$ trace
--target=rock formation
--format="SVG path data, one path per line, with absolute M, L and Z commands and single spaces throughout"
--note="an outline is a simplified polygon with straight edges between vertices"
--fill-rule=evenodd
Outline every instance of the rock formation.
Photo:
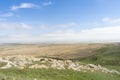
M 20 56 L 12 56 L 0 57 L 0 62 L 3 62 L 8 63 L 4 66 L 0 67 L 0 69 L 5 69 L 9 68 L 14 67 L 21 69 L 27 68 L 31 68 L 35 69 L 42 68 L 49 69 L 47 68 L 60 69 L 71 69 L 77 71 L 81 71 L 85 72 L 89 71 L 93 72 L 96 71 L 100 71 L 106 73 L 113 73 L 120 74 L 120 72 L 115 70 L 110 70 L 106 68 L 101 66 L 102 65 L 87 64 L 80 64 L 80 62 L 74 61 L 74 62 L 71 60 L 60 60 L 49 58 L 43 58 L 45 57 L 38 58 L 30 56 L 22 56 L 18 55 Z

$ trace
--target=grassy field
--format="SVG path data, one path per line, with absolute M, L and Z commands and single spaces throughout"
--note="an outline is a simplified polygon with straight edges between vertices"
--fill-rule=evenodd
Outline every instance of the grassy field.
M 112 44 L 108 45 L 100 44 L 89 44 L 82 45 L 74 44 L 70 44 L 68 45 L 31 45 L 25 45 L 3 46 L 5 47 L 1 46 L 0 49 L 0 54 L 1 56 L 12 55 L 21 54 L 35 56 L 37 55 L 38 57 L 42 56 L 46 56 L 51 57 L 58 59 L 69 59 L 78 60 L 82 63 L 86 64 L 87 63 L 99 64 L 110 69 L 115 69 L 119 71 L 120 71 L 120 45 Z M 120 80 L 120 75 L 116 74 L 105 73 L 99 72 L 81 72 L 70 70 L 65 70 L 47 69 L 21 69 L 23 70 L 17 69 L 12 68 L 14 69 L 9 68 L 11 69 L 6 69 L 0 70 L 0 80 Z M 6 63 L 1 63 L 1 65 L 4 65 Z
M 120 80 L 120 75 L 112 74 L 103 73 L 99 72 L 91 72 L 93 73 L 89 72 L 79 72 L 71 70 L 63 70 L 49 69 L 45 70 L 47 69 L 25 69 L 21 70 L 15 69 L 6 69 L 4 70 L 0 70 L 0 80 L 36 80 L 34 79 L 39 80 Z
M 94 55 L 84 58 L 80 59 L 81 62 L 86 63 L 90 63 L 99 64 L 107 67 L 111 69 L 116 69 L 120 71 L 120 45 L 109 45 L 100 49 L 96 50 Z

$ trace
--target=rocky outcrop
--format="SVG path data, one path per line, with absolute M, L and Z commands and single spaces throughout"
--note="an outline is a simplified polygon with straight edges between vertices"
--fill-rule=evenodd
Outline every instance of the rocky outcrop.
M 28 57 L 24 56 L 9 56 L 5 57 L 1 57 L 0 59 L 0 62 L 4 62 L 8 63 L 4 66 L 0 67 L 0 69 L 4 69 L 14 67 L 21 69 L 27 68 L 31 68 L 35 69 L 42 68 L 46 69 L 50 68 L 57 69 L 71 69 L 77 71 L 81 71 L 85 72 L 89 71 L 93 72 L 96 71 L 100 71 L 106 73 L 113 73 L 120 74 L 120 72 L 115 70 L 110 70 L 106 68 L 101 66 L 102 65 L 87 64 L 80 64 L 79 62 L 75 61 L 74 62 L 70 60 L 60 60 L 49 58 L 38 58 L 30 56 L 29 57 L 27 56 Z
M 33 69 L 42 68 L 48 69 L 49 67 L 43 64 L 42 65 L 36 64 L 29 66 L 29 68 L 35 68 Z

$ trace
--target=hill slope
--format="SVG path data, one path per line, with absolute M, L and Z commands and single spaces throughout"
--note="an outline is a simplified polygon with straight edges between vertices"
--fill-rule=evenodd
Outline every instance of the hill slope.
M 94 55 L 81 59 L 79 60 L 84 62 L 87 63 L 91 63 L 103 65 L 109 65 L 120 66 L 120 45 L 114 45 L 116 44 L 112 45 L 109 45 L 98 50 L 96 50 Z

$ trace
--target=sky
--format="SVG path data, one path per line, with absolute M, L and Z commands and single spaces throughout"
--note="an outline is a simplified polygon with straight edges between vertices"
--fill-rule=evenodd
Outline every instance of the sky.
M 120 0 L 1 0 L 0 5 L 0 43 L 14 43 L 18 42 L 22 43 L 41 42 L 53 42 L 57 43 L 62 42 L 62 43 L 87 42 L 120 42 Z

